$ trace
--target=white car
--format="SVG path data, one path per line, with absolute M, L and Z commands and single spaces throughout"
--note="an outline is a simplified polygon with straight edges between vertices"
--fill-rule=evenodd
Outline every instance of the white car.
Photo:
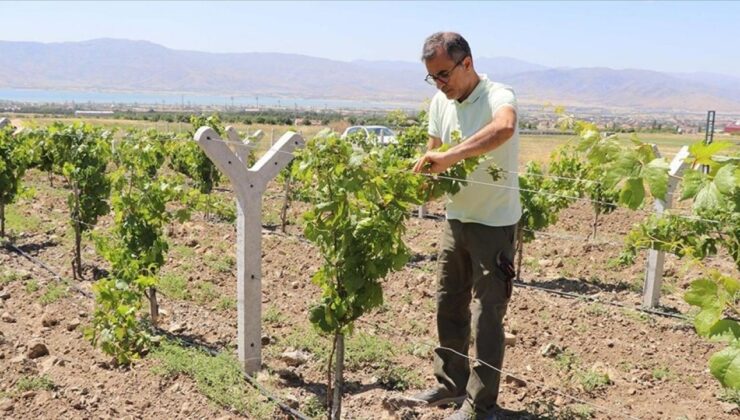
M 383 126 L 371 125 L 373 126 L 352 126 L 347 128 L 341 136 L 341 138 L 345 138 L 350 135 L 358 133 L 364 133 L 368 137 L 374 136 L 380 145 L 394 144 L 397 142 L 395 133 L 387 127 Z

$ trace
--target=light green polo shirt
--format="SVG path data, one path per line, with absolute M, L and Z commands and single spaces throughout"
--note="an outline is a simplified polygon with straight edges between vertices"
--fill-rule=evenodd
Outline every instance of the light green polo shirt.
M 519 131 L 517 127 L 513 136 L 500 146 L 487 154 L 487 159 L 483 161 L 468 179 L 496 186 L 484 185 L 470 182 L 457 193 L 447 197 L 447 218 L 493 226 L 508 226 L 518 222 L 522 212 L 520 203 L 518 177 Z M 455 100 L 449 100 L 440 90 L 432 99 L 429 110 L 429 135 L 440 138 L 443 143 L 452 143 L 451 136 L 454 131 L 459 131 L 463 141 L 491 122 L 495 113 L 503 107 L 510 106 L 517 110 L 517 102 L 513 90 L 508 86 L 490 81 L 485 75 L 480 75 L 480 81 L 469 96 L 461 103 Z M 494 182 L 486 170 L 492 161 L 504 170 L 502 179 Z

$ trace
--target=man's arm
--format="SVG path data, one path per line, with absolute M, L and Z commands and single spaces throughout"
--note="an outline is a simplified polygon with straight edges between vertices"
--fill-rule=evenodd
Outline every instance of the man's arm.
M 517 117 L 515 109 L 511 106 L 504 106 L 495 113 L 491 122 L 482 128 L 463 142 L 451 148 L 445 152 L 437 152 L 429 151 L 414 165 L 414 171 L 419 172 L 441 173 L 459 161 L 471 157 L 486 153 L 499 147 L 512 137 L 516 129 Z M 429 146 L 435 138 L 430 137 Z

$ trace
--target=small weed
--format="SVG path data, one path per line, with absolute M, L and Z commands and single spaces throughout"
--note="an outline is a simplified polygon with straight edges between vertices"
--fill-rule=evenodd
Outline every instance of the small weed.
M 59 283 L 53 283 L 48 285 L 45 292 L 43 294 L 39 299 L 39 302 L 43 305 L 47 305 L 55 302 L 67 296 L 68 292 L 68 285 Z
M 236 309 L 237 305 L 237 302 L 235 298 L 231 297 L 222 297 L 218 302 L 216 305 L 216 309 L 220 311 L 225 311 L 232 310 Z
M 417 336 L 427 336 L 427 327 L 423 324 L 415 320 L 410 320 L 408 323 L 408 328 L 405 329 L 410 335 Z
M 637 277 L 632 279 L 631 280 L 628 284 L 629 290 L 635 293 L 641 293 L 643 292 L 644 280 L 641 278 Z
M 723 402 L 737 404 L 735 405 L 740 406 L 740 390 L 736 389 L 724 388 L 718 398 Z
M 615 269 L 622 268 L 626 265 L 617 257 L 613 257 L 615 258 L 610 258 L 607 262 L 606 267 L 609 269 Z
M 226 255 L 221 257 L 217 257 L 212 254 L 207 254 L 206 261 L 206 265 L 215 271 L 221 273 L 228 273 L 232 272 L 235 267 L 236 263 L 235 258 L 230 255 Z
M 41 226 L 43 225 L 39 216 L 32 212 L 25 214 L 19 210 L 16 206 L 12 205 L 6 207 L 5 217 L 6 229 L 9 234 L 11 231 L 16 233 L 21 232 L 33 232 Z
M 560 370 L 564 370 L 568 371 L 572 369 L 576 365 L 578 360 L 575 354 L 569 350 L 565 350 L 558 354 L 555 358 L 555 364 Z
M 643 312 L 638 311 L 631 309 L 625 309 L 622 311 L 624 315 L 633 320 L 653 325 L 652 324 L 655 322 L 650 316 Z
M 430 298 L 427 298 L 423 299 L 423 308 L 426 314 L 427 313 L 436 313 L 437 308 L 437 304 L 436 299 Z
M 176 245 L 171 248 L 171 250 L 174 254 L 181 259 L 190 259 L 195 257 L 196 253 L 194 249 L 190 247 L 182 245 Z
M 564 408 L 558 415 L 557 419 L 580 420 L 589 419 L 594 417 L 594 410 L 592 407 L 585 404 L 577 404 Z
M 25 376 L 18 380 L 15 387 L 18 392 L 34 391 L 39 390 L 53 390 L 55 386 L 52 380 L 48 376 L 44 375 L 45 376 Z
M 424 385 L 424 381 L 417 369 L 401 366 L 391 362 L 386 362 L 384 368 L 381 370 L 378 382 L 386 388 L 391 390 L 404 391 L 409 389 L 420 388 Z
M 587 392 L 591 392 L 598 389 L 606 386 L 610 384 L 611 380 L 607 374 L 603 373 L 596 372 L 592 370 L 588 370 L 590 371 L 581 372 L 577 374 L 579 382 L 583 389 Z
M 635 368 L 635 366 L 633 363 L 626 361 L 622 361 L 617 364 L 617 368 L 624 372 L 629 372 Z
M 266 323 L 274 325 L 281 324 L 285 321 L 285 317 L 282 313 L 277 307 L 273 306 L 269 306 L 263 313 L 263 319 Z
M 315 395 L 311 395 L 306 402 L 301 408 L 304 414 L 311 418 L 317 418 L 315 419 L 324 418 L 327 416 L 327 410 L 325 406 Z
M 0 284 L 7 284 L 15 281 L 19 279 L 19 275 L 15 272 L 11 271 L 5 271 L 7 272 L 3 272 L 0 276 Z
M 386 339 L 373 335 L 362 333 L 357 333 L 350 336 L 346 343 L 345 355 L 346 357 L 346 366 L 350 369 L 355 369 L 365 365 L 379 366 L 384 362 L 392 358 L 394 345 Z
M 234 357 L 224 354 L 214 357 L 196 349 L 187 349 L 176 345 L 170 342 L 164 342 L 152 351 L 152 357 L 160 363 L 151 370 L 156 374 L 168 377 L 174 377 L 181 373 L 190 377 L 196 382 L 198 390 L 209 399 L 222 407 L 242 413 L 246 413 L 253 418 L 272 418 L 276 413 L 277 408 L 272 402 L 265 402 L 260 393 L 246 383 L 239 363 Z
M 331 348 L 331 342 L 330 338 L 319 334 L 311 325 L 305 325 L 296 326 L 289 335 L 284 338 L 283 342 L 284 346 L 268 346 L 266 350 L 281 351 L 288 347 L 300 350 L 304 350 L 310 353 L 316 357 L 321 364 L 325 363 L 328 359 Z
M 607 314 L 608 314 L 608 312 L 606 308 L 601 304 L 597 302 L 590 305 L 586 308 L 586 313 L 590 315 L 597 316 L 603 316 Z
M 529 270 L 527 271 L 535 271 L 539 269 L 538 261 L 535 259 L 531 257 L 525 257 L 522 263 L 523 266 Z
M 193 293 L 195 301 L 199 304 L 204 305 L 212 302 L 218 298 L 219 294 L 214 284 L 210 282 L 201 282 L 197 284 L 195 292 Z
M 656 380 L 660 381 L 666 379 L 668 380 L 675 377 L 675 375 L 669 368 L 665 367 L 657 367 L 652 370 L 652 377 Z
M 34 280 L 28 280 L 25 285 L 25 289 L 27 293 L 33 293 L 39 290 L 40 287 L 38 281 Z
M 424 342 L 416 342 L 410 341 L 405 347 L 406 353 L 410 355 L 426 359 L 432 354 L 432 350 L 435 346 L 433 344 Z
M 661 285 L 661 293 L 664 295 L 668 295 L 675 294 L 678 290 L 677 285 L 671 282 L 663 281 Z
M 183 300 L 189 300 L 191 297 L 187 287 L 187 281 L 184 277 L 174 274 L 165 274 L 159 278 L 158 285 L 159 290 L 168 297 L 172 299 Z

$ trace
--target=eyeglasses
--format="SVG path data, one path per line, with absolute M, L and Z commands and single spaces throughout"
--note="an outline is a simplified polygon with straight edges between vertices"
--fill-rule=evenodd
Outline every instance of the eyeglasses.
M 439 82 L 443 84 L 448 84 L 449 80 L 454 69 L 455 69 L 463 62 L 466 57 L 461 58 L 451 69 L 437 73 L 437 75 L 428 74 L 424 79 L 427 83 L 431 85 L 436 86 L 436 82 Z

